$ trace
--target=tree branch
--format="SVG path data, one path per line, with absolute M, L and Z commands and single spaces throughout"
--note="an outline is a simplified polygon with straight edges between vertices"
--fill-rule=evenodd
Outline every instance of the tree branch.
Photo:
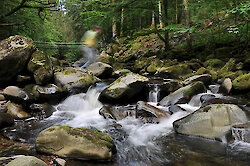
M 12 23 L 0 24 L 0 26 L 13 26 L 22 25 L 26 24 L 29 20 L 26 20 L 26 21 L 18 23 Z

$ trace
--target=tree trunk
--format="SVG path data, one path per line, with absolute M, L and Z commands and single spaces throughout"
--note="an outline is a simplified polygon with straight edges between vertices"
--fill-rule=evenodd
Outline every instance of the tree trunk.
M 162 7 L 161 0 L 159 0 L 159 18 L 160 28 L 163 28 L 162 13 Z
M 155 12 L 153 10 L 152 15 L 152 21 L 151 26 L 154 27 L 155 25 Z
M 185 17 L 185 23 L 188 28 L 190 28 L 190 17 L 189 13 L 188 0 L 183 0 L 184 11 Z M 193 49 L 192 48 L 192 43 L 191 34 L 189 31 L 187 34 L 187 42 L 189 50 Z
M 176 20 L 176 24 L 178 24 L 178 0 L 176 0 L 176 15 L 175 13 Z
M 167 0 L 163 0 L 164 12 L 164 23 L 167 28 L 168 25 L 168 9 L 169 1 Z M 165 49 L 166 51 L 170 49 L 169 36 L 169 30 L 166 30 L 164 35 L 165 37 L 164 36 L 165 40 Z
M 123 36 L 124 26 L 123 28 L 124 24 L 124 8 L 122 4 L 121 17 L 121 23 L 120 36 Z M 122 0 L 122 3 L 124 3 L 124 0 Z
M 117 30 L 116 23 L 116 19 L 114 16 L 112 19 L 112 36 L 113 38 L 117 37 Z M 115 1 L 116 0 L 112 0 L 113 4 Z

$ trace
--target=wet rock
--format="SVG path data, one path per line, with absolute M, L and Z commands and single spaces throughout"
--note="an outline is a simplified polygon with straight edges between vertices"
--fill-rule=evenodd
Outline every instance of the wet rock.
M 67 157 L 75 159 L 102 160 L 111 160 L 115 151 L 115 146 L 112 138 L 108 135 L 97 130 L 88 129 L 84 128 L 74 128 L 66 126 L 53 126 L 42 131 L 38 136 L 35 143 L 37 151 L 48 154 L 57 155 L 61 157 Z
M 53 66 L 51 61 L 49 57 L 49 56 L 38 50 L 37 51 L 33 53 L 27 67 L 29 72 L 33 73 L 33 74 L 36 84 L 43 85 L 49 83 L 53 76 Z
M 132 72 L 128 69 L 122 69 L 114 71 L 114 76 L 115 76 L 119 77 L 124 75 L 128 73 L 130 73 Z
M 22 71 L 31 55 L 33 51 L 33 41 L 30 39 L 20 36 L 12 36 L 7 39 L 1 41 L 0 44 L 0 81 L 4 81 L 5 82 L 9 81 L 15 77 L 20 71 Z
M 167 106 L 175 104 L 185 103 L 189 101 L 191 98 L 193 96 L 200 93 L 204 92 L 206 89 L 206 88 L 203 83 L 199 81 L 186 86 L 179 89 L 165 97 L 158 103 L 163 106 Z
M 97 62 L 95 63 L 94 63 L 88 66 L 87 69 L 89 71 L 97 77 L 100 78 L 109 78 L 111 77 L 113 72 L 113 68 L 109 65 L 101 62 Z
M 55 110 L 56 109 L 47 103 L 39 104 L 34 104 L 36 103 L 30 105 L 31 112 L 32 110 L 32 115 L 38 117 L 40 119 L 42 119 L 47 118 L 51 116 Z
M 7 112 L 7 102 L 9 101 L 0 101 L 0 112 Z
M 104 105 L 99 111 L 99 114 L 103 116 L 106 119 L 110 119 L 117 120 L 115 121 L 121 120 L 129 116 L 134 117 L 135 117 L 135 110 L 127 109 L 126 108 L 126 107 L 119 106 L 115 106 L 111 107 L 111 106 Z
M 57 70 L 55 73 L 55 79 L 56 85 L 60 86 L 66 89 L 67 89 L 68 92 L 73 93 L 77 93 L 85 91 L 93 84 L 100 80 L 96 77 L 80 70 L 70 67 L 66 67 L 68 68 L 61 68 L 61 70 Z
M 0 101 L 6 100 L 5 99 L 5 98 L 3 94 L 2 95 L 2 91 L 0 91 Z
M 242 91 L 246 91 L 250 90 L 250 72 L 249 74 L 245 74 L 236 78 L 233 82 L 233 88 L 236 90 Z
M 172 79 L 168 81 L 163 83 L 160 87 L 161 88 L 161 92 L 162 94 L 164 93 L 168 94 L 175 91 L 180 88 L 184 86 L 183 85 L 181 81 L 178 80 L 174 80 Z
M 136 118 L 142 119 L 141 120 L 145 123 L 159 123 L 161 118 L 165 118 L 170 116 L 171 115 L 166 112 L 161 110 L 143 101 L 138 101 L 136 107 Z
M 131 100 L 134 96 L 138 95 L 142 95 L 140 93 L 146 86 L 149 80 L 148 78 L 137 74 L 131 73 L 125 74 L 127 75 L 122 76 L 116 80 L 102 91 L 99 98 L 101 101 L 118 102 L 122 102 Z
M 14 123 L 14 119 L 10 114 L 6 113 L 4 113 L 0 112 L 0 129 L 2 129 L 6 127 L 12 126 Z
M 250 122 L 247 122 L 247 123 L 235 125 L 232 128 L 232 135 L 236 141 L 240 141 L 250 143 Z
M 177 113 L 175 112 L 179 112 L 186 111 L 184 109 L 177 105 L 172 105 L 169 107 L 169 111 L 171 112 L 171 114 Z
M 208 74 L 204 74 L 202 75 L 197 75 L 190 77 L 185 80 L 184 79 L 184 83 L 183 81 L 184 85 L 187 85 L 194 82 L 201 81 L 206 85 L 207 85 L 211 84 L 212 80 L 212 76 Z
M 58 165 L 61 166 L 65 166 L 66 164 L 66 160 L 65 160 L 61 158 L 56 158 L 55 160 Z
M 18 102 L 27 101 L 31 99 L 28 93 L 26 92 L 22 89 L 16 86 L 10 86 L 6 87 L 3 91 L 3 95 L 4 95 L 6 99 Z
M 223 82 L 219 89 L 219 93 L 228 94 L 229 94 L 232 88 L 232 82 L 230 78 L 226 78 Z
M 246 123 L 248 120 L 247 116 L 246 116 L 245 112 L 236 105 L 226 104 L 214 104 L 206 107 L 202 108 L 187 116 L 181 119 L 176 121 L 173 123 L 175 131 L 178 133 L 188 135 L 199 136 L 211 139 L 215 139 L 222 140 L 222 136 L 223 138 L 230 130 L 233 125 L 242 123 Z
M 47 164 L 43 161 L 33 156 L 22 156 L 20 157 L 19 157 L 8 163 L 6 166 L 18 166 L 16 165 L 21 166 L 47 166 Z
M 24 111 L 22 105 L 17 104 L 9 102 L 7 104 L 7 113 L 11 115 L 13 118 L 18 119 L 25 119 L 31 117 L 31 115 Z
M 201 96 L 200 99 L 201 103 L 204 103 L 215 98 L 215 95 L 211 94 L 205 94 Z

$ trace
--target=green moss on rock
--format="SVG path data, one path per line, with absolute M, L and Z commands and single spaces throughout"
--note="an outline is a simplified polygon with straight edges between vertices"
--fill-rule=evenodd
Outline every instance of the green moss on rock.
M 233 81 L 233 88 L 237 90 L 249 90 L 250 88 L 250 73 L 246 74 L 245 74 L 238 77 Z

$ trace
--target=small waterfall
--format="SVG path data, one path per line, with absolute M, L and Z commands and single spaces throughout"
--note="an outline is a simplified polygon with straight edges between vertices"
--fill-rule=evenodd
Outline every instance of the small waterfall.
M 249 143 L 250 145 L 250 128 L 246 128 L 232 127 L 232 136 L 234 137 L 235 141 L 237 141 L 240 142 L 238 141 Z
M 148 98 L 148 102 L 158 103 L 157 102 L 159 101 L 160 93 L 160 89 L 159 84 L 149 84 L 149 89 L 150 89 Z

